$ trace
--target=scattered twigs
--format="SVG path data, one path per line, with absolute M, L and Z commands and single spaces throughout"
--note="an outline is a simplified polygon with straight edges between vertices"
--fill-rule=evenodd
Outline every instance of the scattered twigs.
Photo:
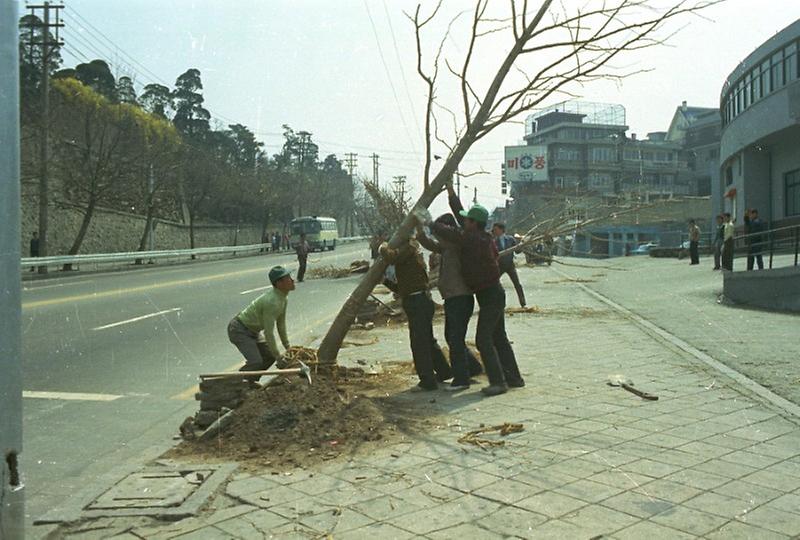
M 467 433 L 458 439 L 458 442 L 464 444 L 471 444 L 486 450 L 490 447 L 497 447 L 504 446 L 506 441 L 503 440 L 489 439 L 478 436 L 480 435 L 493 432 L 497 432 L 502 436 L 506 436 L 513 433 L 517 433 L 523 431 L 524 427 L 522 423 L 504 423 L 504 424 L 481 428 Z

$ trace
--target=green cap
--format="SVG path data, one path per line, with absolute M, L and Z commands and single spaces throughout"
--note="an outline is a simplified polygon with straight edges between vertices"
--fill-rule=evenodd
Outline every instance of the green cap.
M 292 274 L 287 269 L 282 266 L 276 266 L 269 270 L 269 278 L 270 282 L 274 285 L 277 281 L 283 278 Z
M 477 204 L 470 208 L 468 212 L 466 211 L 462 210 L 458 213 L 462 216 L 484 224 L 488 222 L 489 213 L 487 209 L 481 205 Z

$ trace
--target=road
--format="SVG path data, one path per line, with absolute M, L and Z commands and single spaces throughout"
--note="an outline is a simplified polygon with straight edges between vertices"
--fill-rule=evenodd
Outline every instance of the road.
M 295 271 L 297 261 L 288 253 L 103 274 L 83 275 L 25 284 L 23 295 L 24 429 L 23 472 L 26 478 L 28 523 L 120 464 L 154 458 L 170 444 L 180 422 L 197 409 L 193 397 L 198 372 L 230 370 L 242 363 L 237 350 L 226 340 L 227 321 L 268 286 L 267 268 L 280 263 Z M 290 295 L 287 319 L 291 343 L 305 346 L 321 335 L 356 282 L 357 277 L 336 280 L 306 280 Z M 309 267 L 325 264 L 345 266 L 355 259 L 369 258 L 366 244 L 341 246 L 335 251 L 310 256 Z

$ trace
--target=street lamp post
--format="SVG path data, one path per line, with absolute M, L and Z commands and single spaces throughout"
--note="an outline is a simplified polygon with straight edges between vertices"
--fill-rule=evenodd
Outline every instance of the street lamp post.
M 22 450 L 22 395 L 20 254 L 20 163 L 18 34 L 17 21 L 19 15 L 17 1 L 0 1 L 0 73 L 4 74 L 0 79 L 0 177 L 0 212 L 3 222 L 0 232 L 0 409 L 0 499 L 0 539 L 23 539 L 24 509 L 24 485 L 20 474 L 19 457 Z

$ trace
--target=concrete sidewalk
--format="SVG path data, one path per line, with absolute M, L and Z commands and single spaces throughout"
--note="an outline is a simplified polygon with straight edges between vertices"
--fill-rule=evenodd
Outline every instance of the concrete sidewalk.
M 173 523 L 129 519 L 99 520 L 62 530 L 61 536 L 85 538 L 322 538 L 506 538 L 789 538 L 800 534 L 800 419 L 781 416 L 781 411 L 729 378 L 623 316 L 551 268 L 522 269 L 520 273 L 530 302 L 540 307 L 540 313 L 509 316 L 507 326 L 528 386 L 494 398 L 480 398 L 477 386 L 463 393 L 408 394 L 408 407 L 443 419 L 439 427 L 426 435 L 309 470 L 249 472 L 236 475 L 202 515 Z M 404 330 L 380 330 L 381 344 L 342 350 L 344 362 L 385 360 L 387 351 L 410 360 Z M 457 442 L 464 431 L 505 422 L 523 422 L 525 431 L 508 436 L 506 446 L 488 450 Z M 664 289 L 661 278 L 649 282 L 634 272 L 620 272 L 619 288 L 629 284 L 633 297 Z M 605 381 L 616 373 L 633 380 L 637 388 L 659 395 L 659 401 L 646 401 Z M 663 296 L 655 305 L 663 324 L 684 328 L 662 304 L 668 302 Z M 611 281 L 609 270 L 569 267 L 590 279 Z M 761 326 L 750 320 L 750 331 L 772 333 L 771 318 Z M 650 285 L 637 294 L 635 277 Z M 649 259 L 624 264 L 649 266 Z M 511 292 L 508 305 L 517 304 Z

